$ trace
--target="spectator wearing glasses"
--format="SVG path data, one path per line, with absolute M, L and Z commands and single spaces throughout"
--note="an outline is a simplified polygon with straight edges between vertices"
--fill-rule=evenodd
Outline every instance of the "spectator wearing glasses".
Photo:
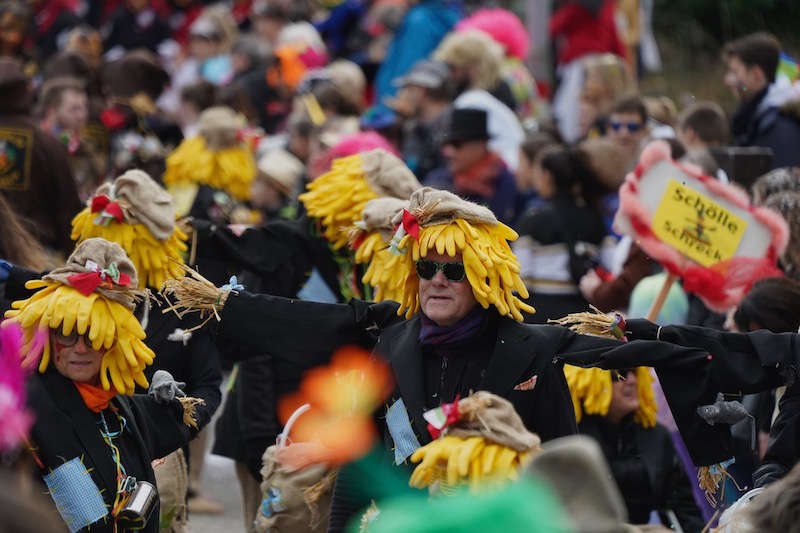
M 460 108 L 452 110 L 450 126 L 442 145 L 442 153 L 446 161 L 446 166 L 433 171 L 424 179 L 424 184 L 435 188 L 454 192 L 465 199 L 487 206 L 502 223 L 511 224 L 516 220 L 517 191 L 514 177 L 500 156 L 491 150 L 489 146 L 490 136 L 487 127 L 487 113 L 481 109 Z
M 641 97 L 637 95 L 622 98 L 614 106 L 609 114 L 608 127 L 605 134 L 628 153 L 631 161 L 629 167 L 634 165 L 644 141 L 648 136 L 648 116 L 647 109 Z
M 676 453 L 668 430 L 656 422 L 656 407 L 650 371 L 645 366 L 614 371 L 566 366 L 565 371 L 576 408 L 576 417 L 580 433 L 593 437 L 601 447 L 625 502 L 630 522 L 636 524 L 649 523 L 652 510 L 657 512 L 662 523 L 674 529 L 685 531 L 700 531 L 704 524 L 693 498 L 690 483 Z M 610 389 L 611 393 L 598 395 L 596 391 Z

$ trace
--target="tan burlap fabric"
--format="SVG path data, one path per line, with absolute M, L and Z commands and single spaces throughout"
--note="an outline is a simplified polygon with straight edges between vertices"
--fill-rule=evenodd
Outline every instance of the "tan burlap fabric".
M 459 401 L 458 407 L 459 413 L 459 421 L 448 427 L 448 435 L 463 437 L 481 436 L 491 441 L 514 449 L 520 452 L 538 448 L 541 442 L 540 438 L 526 429 L 521 419 L 509 401 L 486 391 L 479 391 Z
M 198 127 L 200 135 L 205 139 L 207 147 L 212 151 L 216 151 L 235 146 L 239 143 L 238 134 L 239 129 L 245 126 L 245 121 L 244 117 L 227 107 L 218 106 L 209 108 L 201 113 L 198 122 Z
M 123 211 L 126 221 L 130 224 L 140 223 L 147 227 L 154 237 L 162 242 L 168 240 L 174 231 L 175 213 L 171 197 L 167 191 L 157 183 L 146 173 L 140 170 L 134 169 L 126 172 L 117 178 L 111 183 L 103 183 L 96 191 L 94 196 L 107 195 L 119 204 Z
M 135 302 L 137 298 L 143 295 L 142 291 L 136 289 L 138 283 L 137 274 L 134 266 L 124 251 L 119 245 L 100 238 L 90 238 L 79 244 L 67 260 L 65 266 L 55 269 L 41 279 L 45 281 L 69 285 L 69 276 L 93 271 L 86 267 L 87 261 L 91 261 L 98 265 L 100 269 L 107 269 L 112 262 L 116 263 L 116 266 L 120 273 L 130 275 L 130 286 L 126 287 L 114 285 L 113 288 L 98 287 L 95 292 L 108 299 L 122 304 L 131 310 L 135 309 Z
M 422 186 L 411 171 L 398 157 L 383 149 L 378 148 L 360 153 L 361 167 L 370 188 L 381 196 L 389 196 L 405 200 L 416 190 Z
M 403 210 L 408 208 L 408 201 L 390 197 L 384 197 L 371 200 L 366 204 L 362 212 L 362 221 L 364 224 L 364 229 L 369 232 L 378 231 L 391 233 L 396 225 L 393 222 L 398 213 L 401 215 Z
M 158 530 L 164 533 L 182 533 L 186 531 L 187 515 L 186 499 L 188 490 L 188 469 L 182 449 L 178 449 L 164 458 L 163 460 L 156 463 L 153 469 L 155 475 L 160 503 L 161 522 L 165 522 L 164 517 L 171 517 L 168 527 L 163 527 Z
M 333 486 L 336 473 L 324 464 L 313 464 L 299 470 L 294 470 L 277 462 L 278 448 L 276 444 L 267 448 L 263 457 L 263 467 L 261 471 L 263 481 L 261 486 L 264 498 L 271 498 L 282 509 L 267 517 L 260 508 L 255 520 L 256 530 L 260 533 L 280 533 L 323 532 L 327 530 Z
M 458 219 L 464 220 L 472 224 L 498 225 L 498 221 L 492 212 L 487 208 L 465 200 L 450 192 L 425 187 L 415 191 L 410 197 L 408 210 L 415 215 L 422 226 L 431 226 L 439 224 L 448 224 Z M 395 225 L 400 223 L 402 219 L 402 212 L 392 221 Z

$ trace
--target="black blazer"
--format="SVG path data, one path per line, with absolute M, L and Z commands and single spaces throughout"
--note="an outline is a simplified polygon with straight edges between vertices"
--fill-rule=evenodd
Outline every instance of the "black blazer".
M 572 402 L 561 365 L 552 363 L 551 347 L 560 341 L 563 329 L 550 327 L 532 327 L 504 317 L 498 320 L 497 338 L 484 380 L 479 388 L 510 400 L 526 427 L 546 440 L 577 433 Z M 431 440 L 426 423 L 422 416 L 425 409 L 422 350 L 419 342 L 420 316 L 391 326 L 381 333 L 374 351 L 390 363 L 396 383 L 395 390 L 387 405 L 402 397 L 419 442 L 424 445 Z M 536 376 L 535 386 L 529 390 L 515 390 L 516 386 L 529 380 Z M 386 432 L 387 445 L 390 449 L 394 446 Z
M 44 374 L 35 373 L 28 380 L 28 402 L 35 415 L 35 422 L 29 438 L 43 467 L 39 473 L 42 477 L 72 458 L 81 458 L 107 505 L 112 505 L 116 491 L 116 469 L 109 448 L 100 435 L 99 416 L 88 409 L 74 384 L 51 366 Z M 145 395 L 126 396 L 118 395 L 111 402 L 128 422 L 118 444 L 121 451 L 121 459 L 128 475 L 156 485 L 151 461 L 165 456 L 184 445 L 195 435 L 196 431 L 182 423 L 182 409 L 177 401 L 166 406 Z M 157 507 L 143 532 L 158 532 L 159 516 Z M 94 532 L 113 531 L 113 524 L 109 519 L 106 523 L 97 522 L 89 528 Z M 104 411 L 107 420 L 115 419 L 110 407 Z

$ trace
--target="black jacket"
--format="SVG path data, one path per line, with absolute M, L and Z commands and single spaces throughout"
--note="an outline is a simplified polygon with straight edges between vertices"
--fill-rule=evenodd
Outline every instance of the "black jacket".
M 600 212 L 588 206 L 580 206 L 573 197 L 566 195 L 557 195 L 525 213 L 520 219 L 516 228 L 521 238 L 513 245 L 521 264 L 521 275 L 528 289 L 533 295 L 530 302 L 537 310 L 535 314 L 526 316 L 526 323 L 545 323 L 549 319 L 557 319 L 570 313 L 581 312 L 589 308 L 589 304 L 579 291 L 578 286 L 581 277 L 600 263 L 598 254 L 584 250 L 586 244 L 599 248 L 607 234 L 604 222 Z M 563 264 L 569 266 L 566 272 L 549 272 L 539 266 L 544 261 L 538 260 L 526 265 L 526 259 L 532 254 L 540 256 L 544 253 L 548 254 L 554 264 Z M 521 252 L 528 247 L 529 253 Z
M 579 425 L 579 432 L 593 437 L 601 447 L 626 504 L 630 524 L 648 524 L 651 511 L 658 511 L 666 525 L 670 522 L 664 515 L 666 511 L 674 512 L 683 530 L 687 532 L 699 532 L 705 524 L 694 501 L 690 483 L 676 454 L 668 431 L 661 424 L 651 428 L 645 428 L 634 422 L 631 415 L 615 426 L 604 417 L 596 415 L 586 415 Z
M 153 364 L 144 370 L 147 380 L 151 379 L 156 370 L 166 370 L 178 381 L 186 382 L 185 392 L 189 396 L 204 400 L 205 404 L 196 406 L 196 420 L 200 429 L 206 426 L 221 403 L 220 385 L 222 380 L 218 351 L 211 332 L 202 328 L 194 331 L 185 346 L 182 342 L 169 340 L 168 336 L 178 329 L 188 330 L 196 326 L 201 322 L 197 315 L 190 315 L 180 318 L 172 312 L 162 313 L 165 304 L 154 299 L 148 318 L 145 342 L 156 355 Z
M 245 358 L 266 352 L 306 368 L 326 363 L 336 348 L 346 345 L 356 345 L 371 349 L 389 361 L 394 374 L 396 388 L 389 402 L 402 396 L 414 432 L 421 445 L 431 441 L 421 414 L 425 411 L 421 356 L 418 339 L 419 318 L 405 320 L 397 316 L 398 303 L 394 302 L 372 303 L 354 300 L 347 304 L 321 304 L 271 296 L 243 293 L 230 295 L 222 312 L 217 341 L 223 344 L 238 342 L 241 350 L 239 356 Z M 554 360 L 620 360 L 641 358 L 653 352 L 681 360 L 690 359 L 697 350 L 666 343 L 645 341 L 625 343 L 610 339 L 579 335 L 559 326 L 521 324 L 500 317 L 494 351 L 481 388 L 511 400 L 526 425 L 546 440 L 573 433 L 576 429 L 571 401 L 560 364 L 553 364 Z M 336 487 L 329 528 L 337 532 L 364 502 L 361 498 L 352 498 L 352 487 Z M 527 391 L 513 389 L 534 375 L 538 376 L 535 387 Z
M 800 382 L 796 382 L 787 388 L 781 400 L 779 413 L 770 430 L 769 444 L 765 453 L 762 464 L 753 474 L 754 486 L 759 487 L 765 486 L 782 478 L 796 465 L 800 456 Z
M 28 379 L 28 402 L 35 415 L 35 423 L 29 437 L 43 466 L 39 475 L 44 476 L 64 463 L 76 458 L 82 461 L 106 504 L 112 505 L 117 488 L 115 464 L 112 459 L 111 450 L 100 435 L 100 416 L 88 409 L 74 384 L 51 366 L 44 374 L 35 373 Z M 177 401 L 164 405 L 145 395 L 126 396 L 117 395 L 103 412 L 111 431 L 118 428 L 117 416 L 112 412 L 112 405 L 126 421 L 124 430 L 114 441 L 120 450 L 121 461 L 128 475 L 156 485 L 151 461 L 165 456 L 187 443 L 197 432 L 182 423 L 182 409 Z M 157 532 L 159 523 L 158 502 L 156 498 L 156 508 L 143 532 Z M 113 532 L 113 524 L 110 520 L 105 523 L 97 522 L 90 527 L 91 532 Z
M 755 146 L 771 148 L 774 154 L 772 163 L 774 168 L 800 165 L 800 152 L 797 148 L 800 143 L 800 120 L 795 109 L 791 107 L 775 107 L 764 102 L 768 95 L 771 86 L 757 93 L 752 99 L 742 104 L 736 112 L 732 119 L 732 131 L 737 146 Z
M 719 391 L 725 393 L 728 399 L 772 389 L 787 382 L 795 382 L 800 364 L 800 346 L 795 333 L 774 333 L 763 330 L 750 333 L 730 333 L 694 326 L 659 326 L 643 319 L 634 319 L 627 322 L 627 333 L 632 345 L 648 346 L 640 350 L 617 350 L 562 354 L 557 357 L 573 365 L 620 369 L 638 366 L 654 367 L 679 430 L 695 465 L 713 465 L 724 461 L 735 455 L 729 425 L 723 424 L 708 425 L 697 413 L 698 406 L 713 404 Z M 653 340 L 657 338 L 663 341 L 641 345 L 638 340 Z

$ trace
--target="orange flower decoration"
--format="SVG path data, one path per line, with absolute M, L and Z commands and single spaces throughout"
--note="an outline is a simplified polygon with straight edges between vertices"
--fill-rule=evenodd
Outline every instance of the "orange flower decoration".
M 300 467 L 311 462 L 324 462 L 333 465 L 349 462 L 365 454 L 373 445 L 377 432 L 371 416 L 393 389 L 390 370 L 386 363 L 373 357 L 366 351 L 357 347 L 344 347 L 336 351 L 329 366 L 313 368 L 305 376 L 298 391 L 281 399 L 278 414 L 285 425 L 292 413 L 304 404 L 308 404 L 312 407 L 297 419 L 291 429 L 292 441 L 298 443 L 306 443 L 310 446 L 297 447 L 298 456 L 293 458 L 292 447 L 282 450 L 282 460 Z

